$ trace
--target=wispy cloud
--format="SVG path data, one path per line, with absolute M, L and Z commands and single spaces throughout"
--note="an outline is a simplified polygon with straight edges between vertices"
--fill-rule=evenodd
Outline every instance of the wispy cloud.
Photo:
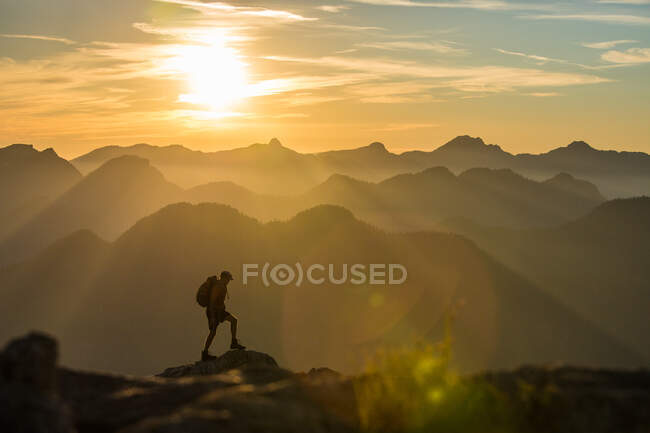
M 495 50 L 504 54 L 517 56 L 533 60 L 540 66 L 548 62 L 558 63 L 567 65 L 576 66 L 582 69 L 596 71 L 624 67 L 647 62 L 644 58 L 648 49 L 632 48 L 624 52 L 618 51 L 609 51 L 601 56 L 601 59 L 615 64 L 605 65 L 588 65 L 572 62 L 565 60 L 529 54 L 498 49 Z M 590 44 L 584 44 L 582 45 L 590 48 L 607 49 L 623 43 L 633 43 L 638 41 L 624 40 L 612 41 Z
M 416 129 L 431 128 L 435 128 L 440 126 L 439 124 L 431 123 L 390 123 L 383 127 L 370 129 L 372 130 L 370 131 L 388 132 L 403 131 Z
M 638 15 L 605 14 L 566 14 L 562 15 L 558 14 L 542 14 L 538 15 L 529 15 L 521 16 L 520 18 L 535 20 L 559 20 L 580 21 L 597 22 L 613 24 L 640 25 L 646 25 L 650 24 L 650 17 Z
M 308 64 L 353 71 L 365 71 L 379 78 L 391 78 L 397 80 L 405 77 L 436 80 L 435 87 L 446 87 L 467 92 L 487 92 L 494 93 L 514 90 L 518 88 L 535 87 L 557 87 L 601 83 L 610 81 L 609 79 L 587 74 L 550 72 L 539 69 L 515 68 L 498 66 L 454 67 L 421 64 L 403 61 L 391 61 L 382 59 L 330 57 L 309 58 L 274 56 L 269 56 L 267 59 L 283 62 L 290 62 Z
M 369 42 L 356 44 L 361 47 L 395 51 L 398 50 L 408 50 L 429 51 L 441 54 L 463 54 L 467 52 L 467 50 L 453 46 L 451 43 L 443 42 L 403 41 L 391 41 L 387 42 Z
M 66 38 L 46 36 L 42 35 L 20 34 L 0 34 L 0 37 L 6 38 L 21 39 L 25 39 L 40 40 L 45 41 L 62 43 L 68 45 L 72 45 L 76 42 Z
M 181 26 L 161 27 L 149 23 L 137 22 L 132 24 L 133 28 L 148 34 L 157 35 L 169 40 L 176 42 L 196 42 L 204 44 L 209 44 L 213 43 L 217 40 L 227 44 L 238 44 L 244 42 L 249 42 L 255 40 L 253 36 L 243 34 L 238 27 L 223 27 L 215 28 L 208 26 Z
M 346 99 L 344 96 L 331 94 L 325 95 L 319 95 L 312 92 L 296 92 L 298 93 L 293 93 L 284 98 L 281 99 L 281 103 L 285 106 L 294 106 L 292 107 L 314 105 L 337 101 L 341 100 Z
M 412 81 L 403 81 L 393 82 L 389 81 L 366 83 L 350 86 L 346 89 L 346 93 L 350 94 L 361 102 L 368 103 L 379 103 L 384 104 L 401 103 L 424 102 L 432 102 L 437 99 L 430 94 L 431 89 L 435 86 L 428 82 Z
M 602 59 L 609 62 L 619 64 L 629 64 L 627 65 L 646 63 L 650 63 L 650 48 L 631 48 L 624 51 L 618 51 L 616 50 L 608 51 L 601 56 Z
M 437 2 L 422 2 L 410 0 L 349 0 L 354 2 L 373 5 L 384 6 L 392 6 L 432 8 L 461 9 L 496 10 L 552 10 L 554 5 L 529 3 L 517 3 L 495 0 L 469 0 Z
M 561 63 L 569 63 L 568 61 L 561 59 L 551 58 L 532 54 L 528 54 L 520 52 L 511 51 L 495 48 L 495 51 L 499 52 L 503 54 L 521 57 L 533 60 L 540 64 L 544 64 L 548 62 Z
M 331 13 L 338 13 L 342 11 L 350 9 L 350 7 L 345 5 L 321 5 L 323 6 L 318 6 L 316 9 L 326 12 Z
M 359 33 L 372 32 L 382 32 L 387 30 L 386 28 L 375 26 L 362 26 L 339 24 L 319 23 L 318 26 L 323 29 L 331 29 L 339 31 L 346 31 Z
M 650 4 L 650 0 L 597 0 L 597 3 L 606 4 L 613 4 L 632 5 L 641 5 Z
M 590 43 L 582 43 L 581 45 L 588 48 L 597 49 L 609 49 L 621 44 L 626 44 L 637 43 L 640 41 L 634 40 L 612 40 L 614 41 L 609 41 Z
M 220 2 L 206 2 L 190 0 L 155 0 L 155 1 L 180 5 L 188 8 L 205 12 L 210 12 L 229 13 L 234 15 L 258 17 L 294 21 L 313 21 L 318 19 L 303 16 L 289 11 L 270 9 L 259 7 L 236 6 Z
M 526 93 L 527 96 L 540 97 L 550 97 L 561 96 L 561 94 L 557 92 L 534 92 L 530 93 Z

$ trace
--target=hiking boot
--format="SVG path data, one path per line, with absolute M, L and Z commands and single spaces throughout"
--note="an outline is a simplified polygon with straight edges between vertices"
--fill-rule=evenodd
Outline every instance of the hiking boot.
M 246 347 L 242 345 L 235 339 L 233 339 L 230 346 L 231 349 L 244 350 Z
M 203 351 L 201 355 L 201 360 L 202 362 L 214 360 L 218 357 L 215 356 L 208 353 L 210 352 L 204 351 Z

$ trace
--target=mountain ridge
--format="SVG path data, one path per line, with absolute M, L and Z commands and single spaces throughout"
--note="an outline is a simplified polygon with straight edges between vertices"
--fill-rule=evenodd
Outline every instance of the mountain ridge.
M 21 331 L 23 317 L 31 317 L 30 327 L 45 327 L 60 335 L 66 347 L 75 347 L 66 357 L 66 364 L 142 374 L 179 362 L 199 350 L 200 341 L 189 341 L 187 337 L 205 327 L 205 318 L 193 303 L 195 287 L 218 269 L 231 269 L 237 274 L 243 263 L 334 263 L 338 267 L 345 263 L 400 263 L 408 269 L 409 279 L 397 289 L 388 287 L 304 284 L 300 286 L 263 287 L 258 279 L 232 288 L 230 305 L 241 319 L 240 333 L 244 343 L 265 352 L 274 348 L 281 362 L 300 369 L 320 362 L 345 372 L 362 364 L 364 344 L 384 340 L 395 323 L 401 321 L 423 338 L 432 338 L 441 332 L 441 317 L 461 299 L 468 301 L 456 321 L 459 332 L 457 351 L 459 363 L 469 370 L 491 367 L 512 367 L 520 363 L 562 361 L 608 365 L 639 365 L 641 356 L 581 319 L 520 276 L 489 259 L 467 239 L 441 233 L 389 234 L 358 220 L 349 210 L 334 206 L 320 206 L 300 214 L 290 221 L 262 223 L 222 204 L 172 204 L 139 221 L 106 248 L 102 241 L 80 242 L 78 234 L 57 248 L 60 254 L 43 253 L 37 259 L 0 270 L 4 301 L 0 308 L 7 326 L 0 333 L 0 340 Z M 417 304 L 429 307 L 424 317 L 412 308 Z M 164 345 L 148 338 L 153 335 L 164 335 Z M 85 247 L 78 252 L 64 246 L 80 243 Z M 42 281 L 48 281 L 48 290 L 42 293 Z M 128 359 L 115 354 L 129 352 Z M 87 338 L 99 334 L 101 339 Z
M 111 147 L 110 151 L 98 149 L 71 161 L 85 173 L 107 159 L 102 153 L 116 154 L 134 152 L 149 159 L 176 183 L 186 187 L 218 180 L 230 180 L 260 192 L 269 192 L 280 189 L 290 192 L 303 192 L 307 188 L 321 182 L 334 172 L 374 182 L 401 173 L 423 170 L 433 166 L 445 166 L 456 173 L 478 167 L 494 168 L 509 168 L 526 176 L 539 180 L 551 177 L 563 172 L 588 180 L 596 184 L 606 197 L 623 197 L 650 193 L 650 156 L 646 153 L 595 149 L 583 141 L 574 141 L 567 145 L 537 154 L 508 152 L 495 144 L 486 144 L 481 138 L 464 135 L 455 138 L 429 151 L 408 151 L 400 153 L 391 153 L 381 142 L 374 142 L 369 145 L 355 148 L 312 153 L 301 153 L 286 147 L 275 138 L 270 141 L 273 145 L 259 143 L 245 147 L 212 152 L 194 151 L 181 146 L 183 157 L 176 156 L 187 167 L 183 170 L 171 165 L 172 156 L 164 154 L 169 147 L 150 146 L 139 150 L 128 147 Z M 250 172 L 255 164 L 268 175 L 264 181 L 249 173 L 245 176 L 236 171 Z M 210 168 L 220 167 L 220 176 L 204 172 Z M 200 176 L 196 173 L 187 178 L 190 167 L 201 172 Z M 294 175 L 288 177 L 287 171 L 293 171 Z M 247 162 L 246 157 L 256 157 Z M 256 150 L 263 155 L 255 156 Z

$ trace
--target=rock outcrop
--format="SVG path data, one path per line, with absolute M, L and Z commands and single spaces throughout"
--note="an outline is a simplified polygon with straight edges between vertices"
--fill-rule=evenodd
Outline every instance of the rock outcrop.
M 119 431 L 125 433 L 159 432 L 180 433 L 207 433 L 216 431 L 281 433 L 326 432 L 358 432 L 352 382 L 328 371 L 328 382 L 324 383 L 313 374 L 296 374 L 279 367 L 270 355 L 254 351 L 232 350 L 214 360 L 170 368 L 153 378 L 138 378 L 62 370 L 60 377 L 62 395 L 70 402 L 77 418 L 79 432 L 97 433 Z
M 201 376 L 218 374 L 242 367 L 249 369 L 279 369 L 277 362 L 269 355 L 264 353 L 248 350 L 230 350 L 214 360 L 202 362 L 169 368 L 157 376 L 166 378 L 193 376 Z
M 0 355 L 0 432 L 15 433 L 146 433 L 210 433 L 215 431 L 281 433 L 351 433 L 360 431 L 359 411 L 363 400 L 357 401 L 355 388 L 365 377 L 347 377 L 324 367 L 297 374 L 280 368 L 270 355 L 252 351 L 230 351 L 212 361 L 170 368 L 158 376 L 141 378 L 100 373 L 89 373 L 56 368 L 57 344 L 52 338 L 39 334 L 32 334 L 12 341 Z M 509 414 L 516 414 L 516 431 L 555 433 L 607 433 L 611 432 L 644 433 L 650 431 L 650 371 L 617 371 L 567 367 L 557 368 L 525 367 L 512 371 L 485 373 L 460 379 L 469 385 L 474 381 L 492 386 L 503 398 L 495 407 L 483 405 L 488 411 L 485 420 L 504 412 L 500 405 L 507 405 Z M 489 425 L 481 425 L 473 431 L 489 431 Z M 390 413 L 390 405 L 384 409 Z
M 0 431 L 11 433 L 71 433 L 75 431 L 67 406 L 58 398 L 56 385 L 58 349 L 56 340 L 43 334 L 32 333 L 25 337 L 11 340 L 0 354 Z

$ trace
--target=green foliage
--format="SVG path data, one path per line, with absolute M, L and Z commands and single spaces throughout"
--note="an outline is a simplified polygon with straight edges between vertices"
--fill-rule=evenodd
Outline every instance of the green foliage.
M 451 343 L 449 337 L 439 345 L 419 345 L 415 347 L 380 351 L 368 365 L 365 373 L 354 383 L 362 430 L 369 432 L 433 432 L 463 433 L 515 432 L 516 416 L 511 410 L 506 397 L 490 384 L 474 379 L 462 379 L 450 366 Z

